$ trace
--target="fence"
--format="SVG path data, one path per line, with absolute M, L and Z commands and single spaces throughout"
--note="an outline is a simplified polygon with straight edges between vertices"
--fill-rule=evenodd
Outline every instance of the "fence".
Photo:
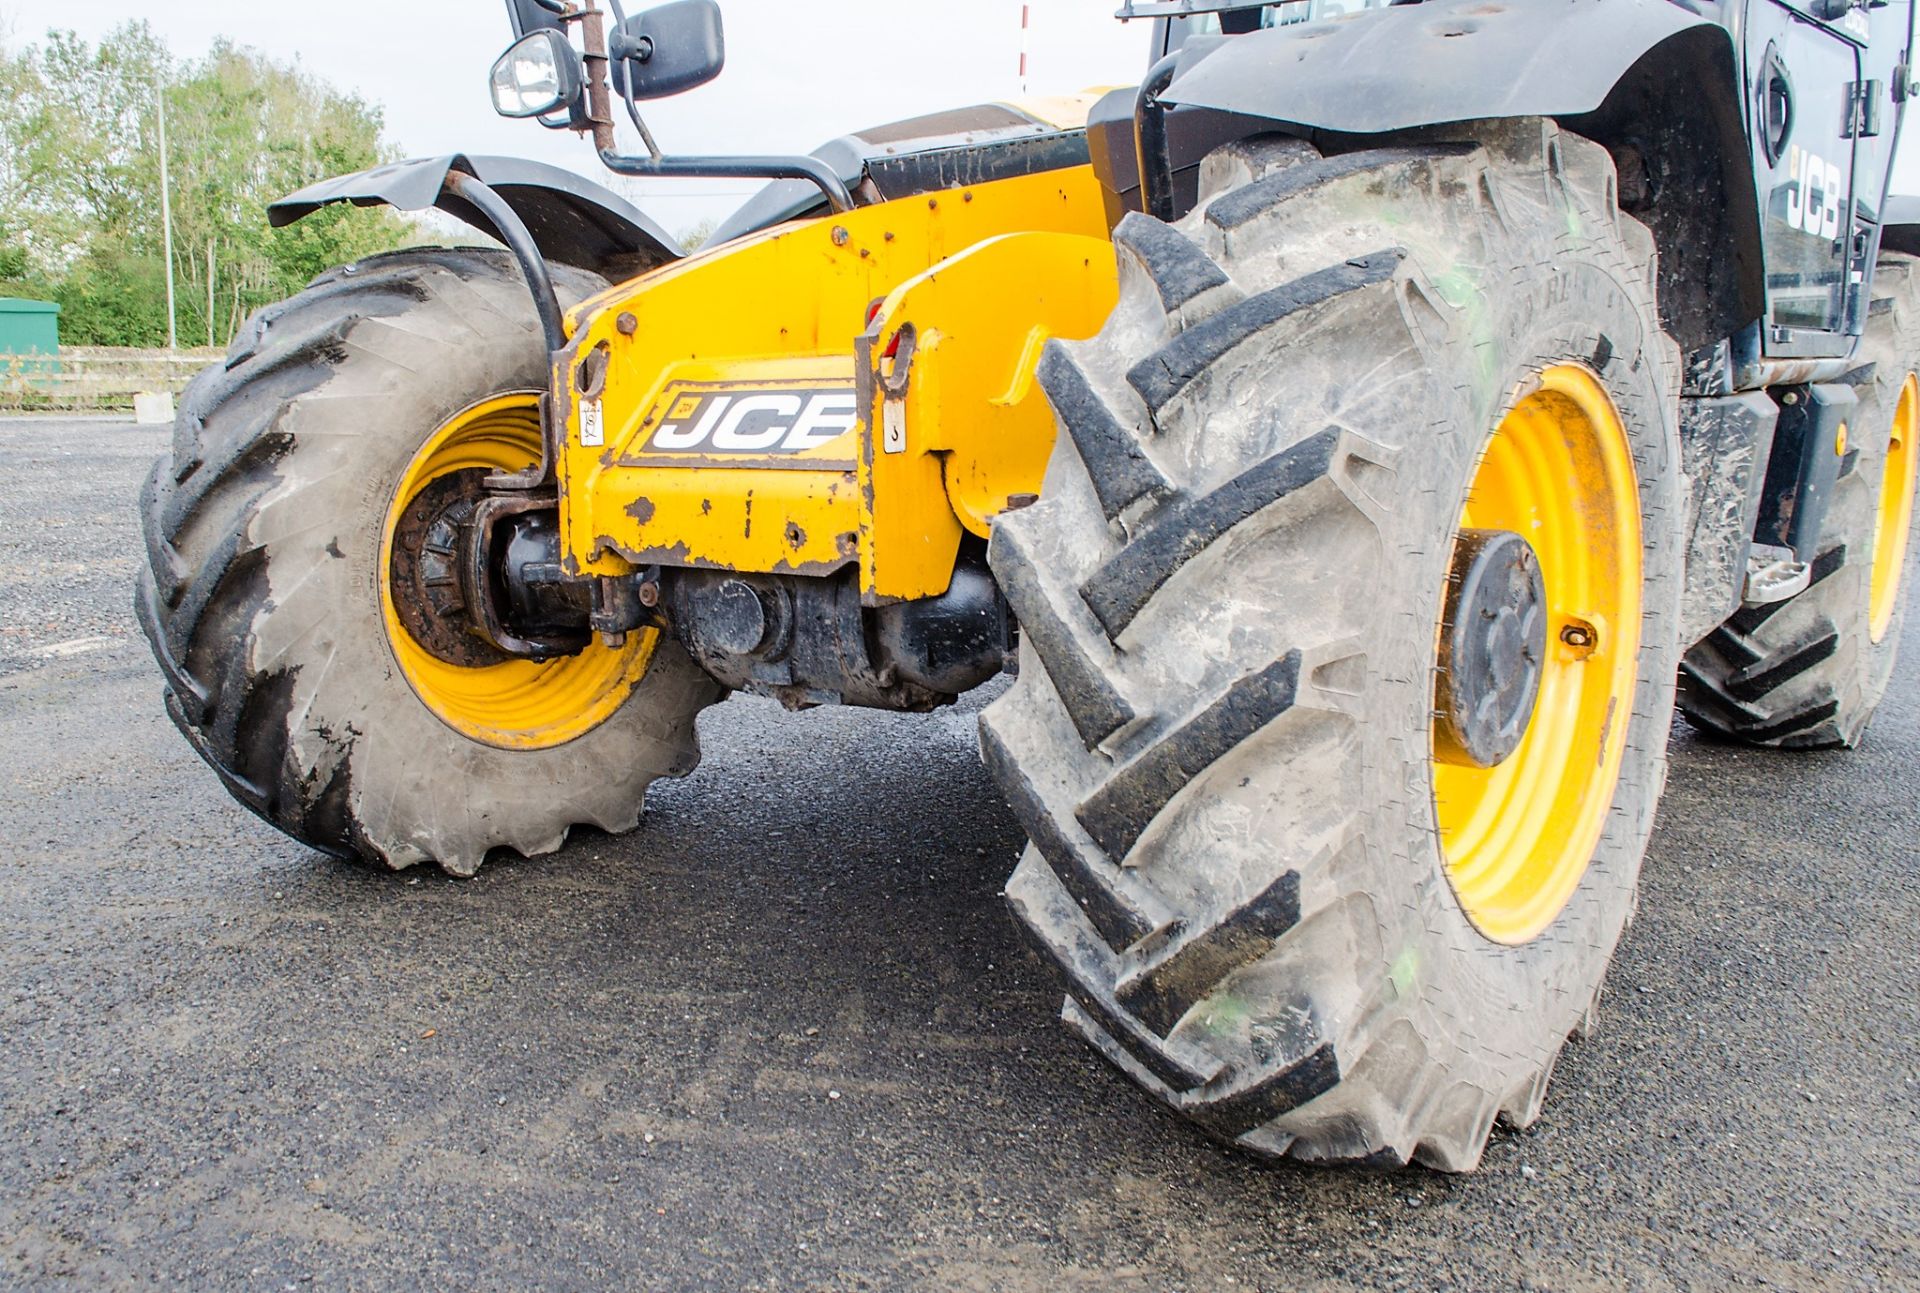
M 0 411 L 58 410 L 63 411 L 131 410 L 135 393 L 163 390 L 177 396 L 195 374 L 222 356 L 223 350 L 200 348 L 178 350 L 66 346 L 56 356 L 0 354 Z

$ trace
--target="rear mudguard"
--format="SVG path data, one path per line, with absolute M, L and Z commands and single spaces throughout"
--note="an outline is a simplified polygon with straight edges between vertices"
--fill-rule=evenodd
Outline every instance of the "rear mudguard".
M 1419 6 L 1360 11 L 1339 20 L 1282 26 L 1241 36 L 1190 41 L 1181 51 L 1179 69 L 1163 98 L 1172 103 L 1206 107 L 1341 133 L 1374 134 L 1451 121 L 1580 114 L 1597 109 L 1630 68 L 1657 45 L 1685 31 L 1705 27 L 1730 47 L 1724 29 L 1666 0 L 1615 0 L 1606 4 L 1490 4 L 1482 0 L 1433 0 Z
M 449 155 L 403 161 L 321 181 L 278 200 L 267 209 L 273 227 L 289 225 L 323 206 L 346 201 L 358 206 L 386 205 L 409 211 L 439 209 L 493 236 L 493 224 L 458 195 L 445 191 L 446 175 L 456 169 L 489 185 L 522 218 L 542 254 L 549 260 L 592 270 L 618 280 L 684 256 L 678 242 L 631 203 L 608 190 L 562 168 L 516 157 Z
M 1897 194 L 1886 199 L 1882 241 L 1882 248 L 1920 257 L 1920 196 Z
M 1613 149 L 1655 155 L 1664 167 L 1664 191 L 1694 196 L 1632 212 L 1653 230 L 1661 252 L 1663 322 L 1686 350 L 1713 345 L 1763 317 L 1766 307 L 1761 221 L 1746 133 L 1739 54 L 1725 26 L 1666 0 L 1611 0 L 1607 3 L 1505 4 L 1474 0 L 1429 0 L 1421 5 L 1368 9 L 1323 22 L 1292 24 L 1242 35 L 1193 39 L 1179 50 L 1173 78 L 1159 99 L 1174 106 L 1166 121 L 1176 197 L 1183 209 L 1195 200 L 1198 164 L 1208 150 L 1274 128 L 1307 138 L 1328 153 L 1380 146 L 1380 139 L 1472 121 L 1533 116 L 1550 118 Z M 1095 107 L 1090 124 L 1092 160 L 1108 191 L 1111 215 L 1140 206 L 1131 96 L 1113 95 Z

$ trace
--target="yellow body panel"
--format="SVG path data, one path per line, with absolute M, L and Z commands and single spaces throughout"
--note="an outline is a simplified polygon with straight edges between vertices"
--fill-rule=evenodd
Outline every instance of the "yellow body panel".
M 1048 337 L 1082 338 L 1096 332 L 1115 304 L 1117 289 L 1112 247 L 1105 239 L 1074 234 L 1016 233 L 982 242 L 905 283 L 889 296 L 876 320 L 875 336 L 889 339 L 911 324 L 914 340 L 905 388 L 893 393 L 886 382 L 874 383 L 859 463 L 863 591 L 878 598 L 935 596 L 946 589 L 963 529 L 985 538 L 991 521 L 1018 494 L 1037 494 L 1055 436 L 1054 418 L 1033 374 Z M 924 500 L 943 492 L 947 508 L 929 508 Z
M 883 203 L 775 228 L 642 276 L 583 302 L 568 318 L 572 338 L 553 375 L 566 438 L 557 466 L 567 563 L 582 573 L 619 574 L 648 565 L 823 574 L 858 561 L 863 591 L 875 599 L 927 596 L 945 590 L 963 527 L 979 533 L 1009 495 L 1037 492 L 1054 431 L 1030 377 L 1044 335 L 1090 336 L 1113 304 L 1113 269 L 1097 182 L 1083 166 Z M 856 395 L 870 391 L 878 411 L 882 387 L 856 368 L 856 341 L 873 321 L 881 350 L 904 322 L 922 333 L 906 377 L 911 452 L 886 454 L 873 412 L 863 414 Z
M 674 413 L 710 391 L 733 392 L 736 399 L 766 391 L 846 391 L 850 425 L 855 381 L 851 354 L 722 360 L 690 358 L 670 365 L 649 393 L 632 434 L 608 463 L 605 449 L 587 477 L 594 496 L 581 500 L 567 487 L 570 514 L 592 516 L 592 533 L 636 563 L 821 574 L 838 568 L 855 555 L 859 512 L 855 496 L 853 432 L 849 430 L 824 445 L 782 457 L 661 449 L 650 443 L 663 426 L 674 426 Z M 605 408 L 610 421 L 615 405 L 611 378 Z

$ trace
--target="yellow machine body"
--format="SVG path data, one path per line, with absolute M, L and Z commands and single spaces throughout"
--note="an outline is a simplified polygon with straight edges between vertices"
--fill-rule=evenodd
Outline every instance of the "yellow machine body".
M 652 272 L 585 301 L 568 315 L 570 343 L 555 362 L 554 391 L 566 434 L 557 466 L 566 565 L 578 574 L 619 575 L 652 566 L 824 575 L 857 563 L 862 598 L 872 604 L 945 592 L 964 533 L 985 536 L 994 515 L 1038 490 L 1054 437 L 1054 419 L 1033 375 L 1046 339 L 1092 336 L 1116 302 L 1115 269 L 1099 189 L 1090 167 L 1081 166 L 925 194 L 770 228 Z

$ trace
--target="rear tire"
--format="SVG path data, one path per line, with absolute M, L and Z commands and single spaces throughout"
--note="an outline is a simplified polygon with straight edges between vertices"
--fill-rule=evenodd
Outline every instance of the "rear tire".
M 658 641 L 625 702 L 565 743 L 457 730 L 421 698 L 383 613 L 384 541 L 399 492 L 430 441 L 490 398 L 545 389 L 547 360 L 527 290 L 506 255 L 483 249 L 429 249 L 381 255 L 322 275 L 300 295 L 253 316 L 222 364 L 203 372 L 184 393 L 170 453 L 157 462 L 141 499 L 149 562 L 137 586 L 136 611 L 166 677 L 168 713 L 237 799 L 273 825 L 316 849 L 400 867 L 427 861 L 470 875 L 495 846 L 530 855 L 556 850 L 577 822 L 618 833 L 636 825 L 646 785 L 657 776 L 686 774 L 698 761 L 693 716 L 719 692 L 672 641 Z M 568 302 L 605 286 L 595 275 L 559 268 L 555 281 Z
M 1786 750 L 1849 747 L 1859 744 L 1891 678 L 1905 617 L 1901 571 L 1886 568 L 1905 556 L 1903 537 L 1882 523 L 1880 504 L 1891 490 L 1906 489 L 1910 517 L 1915 455 L 1913 426 L 1904 426 L 1908 452 L 1889 469 L 1889 452 L 1903 395 L 1920 367 L 1920 262 L 1905 254 L 1883 253 L 1876 268 L 1871 306 L 1852 380 L 1860 401 L 1849 428 L 1857 454 L 1851 471 L 1836 484 L 1810 587 L 1784 602 L 1746 607 L 1687 653 L 1682 666 L 1679 706 L 1692 727 L 1719 739 Z M 1876 579 L 1886 583 L 1876 597 Z
M 1295 140 L 1242 149 L 1206 171 L 1230 184 L 1173 227 L 1133 214 L 1118 227 L 1121 301 L 1098 338 L 1049 346 L 1040 375 L 1062 427 L 1040 503 L 1000 518 L 989 558 L 1022 628 L 1019 680 L 982 715 L 983 754 L 1032 840 L 1006 891 L 1016 914 L 1068 983 L 1063 1018 L 1146 1090 L 1215 1135 L 1262 1154 L 1469 1170 L 1498 1116 L 1531 1122 L 1564 1039 L 1591 1017 L 1606 967 L 1628 917 L 1666 766 L 1679 607 L 1678 352 L 1656 323 L 1651 237 L 1616 210 L 1612 164 L 1598 146 L 1537 121 L 1481 125 L 1474 145 L 1423 143 L 1322 158 Z M 1589 804 L 1596 841 L 1564 903 L 1538 936 L 1495 942 L 1457 894 L 1434 791 L 1435 644 L 1455 532 L 1490 435 L 1557 368 L 1588 372 L 1611 400 L 1632 458 L 1623 499 L 1644 537 L 1643 608 L 1596 746 L 1620 759 L 1617 779 Z

